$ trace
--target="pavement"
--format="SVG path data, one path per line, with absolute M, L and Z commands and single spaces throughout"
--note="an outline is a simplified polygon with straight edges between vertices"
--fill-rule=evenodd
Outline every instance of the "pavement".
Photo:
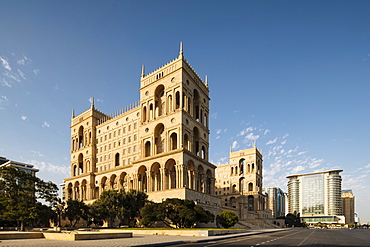
M 135 235 L 131 238 L 108 239 L 96 240 L 87 240 L 71 241 L 61 240 L 39 239 L 24 239 L 4 240 L 0 240 L 0 247 L 6 247 L 4 246 L 15 247 L 68 247 L 72 246 L 85 247 L 110 247 L 133 246 L 137 247 L 142 246 L 165 246 L 176 245 L 186 243 L 195 243 L 200 242 L 213 241 L 244 236 L 260 234 L 280 231 L 287 230 L 285 229 L 258 229 L 254 230 L 248 230 L 244 233 L 232 234 L 206 237 L 178 236 L 150 235 Z

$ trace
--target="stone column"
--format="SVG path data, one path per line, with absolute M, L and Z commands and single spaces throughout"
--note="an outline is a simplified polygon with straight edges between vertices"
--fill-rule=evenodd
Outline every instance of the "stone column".
M 151 192 L 152 190 L 152 184 L 153 186 L 152 181 L 152 172 L 150 171 L 146 171 L 147 188 L 147 192 Z
M 161 190 L 163 190 L 167 189 L 166 185 L 167 183 L 166 178 L 165 180 L 166 176 L 166 169 L 164 168 L 160 168 L 161 183 L 160 186 Z

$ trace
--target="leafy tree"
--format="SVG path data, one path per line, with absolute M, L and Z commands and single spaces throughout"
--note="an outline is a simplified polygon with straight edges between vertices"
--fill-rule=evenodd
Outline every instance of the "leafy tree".
M 147 227 L 153 226 L 154 223 L 158 221 L 161 221 L 164 216 L 164 214 L 161 206 L 163 205 L 159 203 L 149 202 L 140 210 L 140 214 L 142 218 L 140 221 L 140 223 Z
M 57 200 L 57 186 L 51 182 L 45 182 L 31 174 L 11 166 L 2 166 L 0 169 L 0 186 L 1 190 L 0 197 L 0 219 L 9 222 L 19 222 L 21 230 L 24 230 L 24 225 L 33 222 L 37 217 L 39 208 L 37 202 L 38 199 L 42 199 L 50 205 L 47 206 L 52 207 L 52 203 Z
M 300 217 L 300 213 L 296 214 L 296 211 L 295 214 L 289 213 L 287 214 L 285 218 L 285 222 L 286 226 L 290 227 L 294 226 L 296 227 L 300 227 L 305 226 L 305 224 L 301 222 Z
M 123 207 L 119 213 L 118 212 L 118 216 L 121 220 L 125 217 L 129 218 L 128 219 L 130 227 L 134 227 L 136 224 L 136 218 L 140 216 L 140 210 L 144 207 L 146 202 L 147 202 L 148 195 L 144 192 L 138 191 L 131 189 L 130 191 L 126 193 L 123 191 L 119 192 L 122 193 L 122 197 L 120 197 L 120 202 Z
M 196 222 L 207 223 L 214 220 L 214 215 L 208 211 L 206 211 L 200 206 L 195 204 L 194 201 L 186 199 L 184 200 L 176 198 L 167 198 L 164 202 L 160 203 L 149 203 L 141 210 L 141 214 L 142 218 L 141 223 L 147 226 L 152 225 L 156 221 L 161 221 L 169 226 L 174 225 L 178 228 L 190 228 L 194 226 Z
M 83 201 L 69 199 L 67 202 L 67 206 L 65 209 L 64 215 L 63 218 L 68 218 L 71 227 L 75 227 L 81 218 L 85 220 L 89 219 L 88 218 L 89 208 Z
M 226 211 L 221 212 L 219 216 L 218 214 L 218 221 L 224 228 L 228 228 L 234 226 L 239 220 L 237 215 L 233 212 L 229 210 L 224 210 Z
M 91 211 L 97 219 L 104 219 L 108 221 L 108 226 L 112 226 L 114 221 L 117 216 L 122 214 L 123 210 L 123 204 L 122 206 L 121 202 L 123 199 L 123 194 L 121 191 L 119 192 L 115 190 L 107 190 L 102 192 L 99 199 L 95 201 L 92 205 L 92 207 L 93 207 Z

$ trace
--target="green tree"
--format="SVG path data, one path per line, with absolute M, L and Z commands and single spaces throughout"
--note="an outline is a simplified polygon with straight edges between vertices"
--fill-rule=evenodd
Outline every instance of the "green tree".
M 152 227 L 155 222 L 160 221 L 164 218 L 164 213 L 162 209 L 163 208 L 161 203 L 148 202 L 140 211 L 141 218 L 140 223 L 147 227 Z
M 120 203 L 122 202 L 124 193 L 121 191 L 119 192 L 115 190 L 107 190 L 102 192 L 99 199 L 95 201 L 92 205 L 92 209 L 91 211 L 96 218 L 101 220 L 102 219 L 107 220 L 108 224 L 108 226 L 112 226 L 114 221 L 116 217 L 120 215 L 121 216 L 124 211 L 124 206 Z
M 118 213 L 118 217 L 122 220 L 125 217 L 127 217 L 129 222 L 129 227 L 134 227 L 136 224 L 136 218 L 140 216 L 140 210 L 144 207 L 147 202 L 148 195 L 144 192 L 133 190 L 131 189 L 130 191 L 126 193 L 123 191 L 121 191 L 122 195 L 123 196 L 118 198 L 120 198 L 120 202 L 119 202 L 123 207 L 119 210 L 122 210 Z
M 70 226 L 74 228 L 79 221 L 81 219 L 87 220 L 88 218 L 89 210 L 89 206 L 88 206 L 82 201 L 69 199 L 67 202 L 67 206 L 65 209 L 63 217 L 65 219 L 67 217 L 70 222 Z
M 144 208 L 141 210 L 141 214 L 142 218 L 141 223 L 147 226 L 152 225 L 156 221 L 161 221 L 169 226 L 174 225 L 178 228 L 190 228 L 194 226 L 196 222 L 207 223 L 214 220 L 214 215 L 208 211 L 205 210 L 200 206 L 194 203 L 194 201 L 186 199 L 184 200 L 176 198 L 167 198 L 164 202 L 160 203 L 152 203 L 146 204 Z
M 224 210 L 226 211 L 221 212 L 219 216 L 218 214 L 218 221 L 224 228 L 228 228 L 234 226 L 239 220 L 237 215 L 233 212 L 229 210 Z
M 38 216 L 38 210 L 39 208 L 37 202 L 38 199 L 44 200 L 48 205 L 46 206 L 52 207 L 53 202 L 57 200 L 57 186 L 51 182 L 45 182 L 31 174 L 11 166 L 2 166 L 0 169 L 0 186 L 1 190 L 0 197 L 0 219 L 10 222 L 18 222 L 17 225 L 20 225 L 21 230 L 24 230 L 24 225 L 33 222 Z

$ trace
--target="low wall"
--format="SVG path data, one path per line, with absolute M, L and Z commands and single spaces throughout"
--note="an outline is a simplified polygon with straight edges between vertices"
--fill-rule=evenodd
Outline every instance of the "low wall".
M 14 231 L 16 232 L 1 232 L 0 234 L 0 238 L 1 240 L 12 239 L 33 239 L 42 238 L 44 237 L 42 232 L 18 232 Z
M 60 240 L 68 240 L 72 241 L 81 240 L 91 240 L 102 239 L 123 238 L 131 238 L 132 236 L 132 232 L 70 232 L 66 233 L 44 233 L 44 237 L 47 239 Z
M 175 229 L 171 230 L 172 229 L 166 230 L 139 230 L 141 229 L 136 230 L 128 229 L 130 230 L 118 229 L 100 229 L 99 232 L 131 232 L 135 235 L 158 235 L 179 236 L 213 236 L 218 235 L 233 234 L 246 232 L 246 230 L 235 230 L 231 229 L 213 230 L 179 230 Z

